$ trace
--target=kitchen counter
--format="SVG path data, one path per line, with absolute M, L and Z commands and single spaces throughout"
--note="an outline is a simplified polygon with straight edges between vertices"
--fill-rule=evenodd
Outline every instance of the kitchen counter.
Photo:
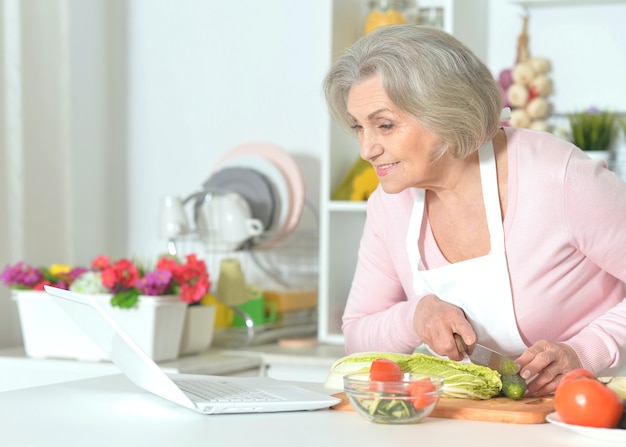
M 317 382 L 323 382 L 334 361 L 346 354 L 342 346 L 318 345 L 296 346 L 281 346 L 275 343 L 271 344 L 246 347 L 238 349 L 211 349 L 197 354 L 184 357 L 172 361 L 158 362 L 162 369 L 169 373 L 180 373 L 222 375 L 263 375 L 282 380 Z M 27 357 L 23 348 L 0 349 L 0 371 L 7 371 L 0 380 L 0 391 L 31 386 L 119 373 L 117 367 L 109 362 L 83 361 L 56 359 L 39 359 Z M 9 375 L 8 371 L 16 372 Z
M 109 361 L 80 361 L 68 359 L 54 359 L 32 358 L 25 355 L 23 348 L 0 349 L 0 391 L 4 391 L 57 383 L 73 380 L 116 374 L 120 373 L 119 368 Z M 224 352 L 217 350 L 209 350 L 198 355 L 186 357 L 167 362 L 160 362 L 161 368 L 168 373 L 188 373 L 218 375 L 260 375 L 262 371 L 263 359 L 257 355 L 240 355 L 235 352 Z
M 245 347 L 235 350 L 221 350 L 225 352 L 235 353 L 241 355 L 261 355 L 266 364 L 289 364 L 307 366 L 318 366 L 330 368 L 335 361 L 346 355 L 344 347 L 336 345 L 313 344 L 309 344 L 304 341 L 302 345 L 297 343 L 286 345 L 277 344 L 277 343 Z
M 286 345 L 276 343 L 263 345 L 245 347 L 234 351 L 220 351 L 234 355 L 244 355 L 261 357 L 262 361 L 261 374 L 273 378 L 283 380 L 315 382 L 324 382 L 333 364 L 340 358 L 346 355 L 343 346 L 316 344 L 308 344 L 306 340 L 300 342 L 296 340 Z
M 355 413 L 330 410 L 261 414 L 223 415 L 201 415 L 163 400 L 137 387 L 122 375 L 114 374 L 36 387 L 24 388 L 0 393 L 1 444 L 15 447 L 28 446 L 65 447 L 69 445 L 110 446 L 139 446 L 214 445 L 276 447 L 296 445 L 300 447 L 332 445 L 440 445 L 528 447 L 610 445 L 590 440 L 551 424 L 522 425 L 429 418 L 418 424 L 393 426 L 375 424 L 367 421 Z M 301 386 L 332 393 L 320 384 L 300 383 Z M 2 364 L 3 376 L 12 363 L 29 361 L 13 359 Z
M 140 389 L 119 373 L 116 366 L 107 362 L 81 362 L 69 360 L 49 360 L 28 358 L 18 349 L 0 350 L 0 418 L 3 422 L 0 434 L 0 445 L 49 447 L 73 445 L 108 446 L 133 446 L 214 445 L 276 447 L 297 445 L 301 447 L 328 445 L 388 445 L 412 443 L 427 445 L 497 446 L 518 447 L 616 445 L 589 439 L 552 424 L 523 425 L 430 418 L 417 425 L 394 426 L 374 424 L 351 412 L 328 410 L 305 412 L 205 416 L 172 404 Z M 327 372 L 334 361 L 344 355 L 343 347 L 322 345 L 287 347 L 273 344 L 234 350 L 212 349 L 201 354 L 161 363 L 161 367 L 168 372 L 183 372 L 236 375 L 262 373 L 269 364 L 270 371 L 276 367 L 312 368 Z M 301 386 L 330 394 L 338 391 L 323 388 L 322 381 L 304 381 L 290 379 Z

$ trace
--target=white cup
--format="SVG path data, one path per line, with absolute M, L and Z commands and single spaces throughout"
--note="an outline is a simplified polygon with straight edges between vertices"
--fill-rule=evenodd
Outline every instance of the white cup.
M 222 250 L 237 250 L 252 237 L 261 235 L 265 229 L 261 220 L 252 217 L 252 211 L 247 201 L 240 194 L 233 192 L 217 193 L 205 198 L 201 208 L 197 223 L 199 232 L 209 247 Z
M 167 238 L 174 238 L 188 232 L 189 230 L 189 224 L 183 206 L 182 199 L 178 196 L 170 195 L 163 197 L 161 204 L 160 219 L 160 232 L 162 237 Z

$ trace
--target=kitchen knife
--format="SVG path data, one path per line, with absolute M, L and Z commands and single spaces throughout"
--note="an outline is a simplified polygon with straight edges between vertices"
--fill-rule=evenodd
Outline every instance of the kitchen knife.
M 500 354 L 479 344 L 474 344 L 470 351 L 460 335 L 455 333 L 454 336 L 458 351 L 462 353 L 466 353 L 472 362 L 479 365 L 485 366 L 497 371 L 501 374 L 506 375 L 514 375 L 518 373 L 520 368 L 517 364 L 507 357 Z

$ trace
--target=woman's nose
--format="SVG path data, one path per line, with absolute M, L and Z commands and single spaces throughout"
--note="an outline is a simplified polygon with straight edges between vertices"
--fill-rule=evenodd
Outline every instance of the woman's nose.
M 382 152 L 382 147 L 377 139 L 373 133 L 371 132 L 364 131 L 361 136 L 360 141 L 360 156 L 365 160 L 370 160 L 374 158 Z

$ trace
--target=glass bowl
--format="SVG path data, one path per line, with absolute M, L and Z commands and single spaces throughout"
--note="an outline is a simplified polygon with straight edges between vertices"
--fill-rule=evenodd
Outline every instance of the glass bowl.
M 351 404 L 357 412 L 372 422 L 388 424 L 409 424 L 419 422 L 431 414 L 437 403 L 442 392 L 443 377 L 428 374 L 414 373 L 403 373 L 402 381 L 371 381 L 367 372 L 344 375 L 344 390 Z

